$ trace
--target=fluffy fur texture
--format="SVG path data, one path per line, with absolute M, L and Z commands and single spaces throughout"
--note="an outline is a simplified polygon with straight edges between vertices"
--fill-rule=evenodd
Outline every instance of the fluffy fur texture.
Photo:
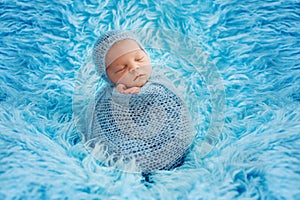
M 299 5 L 297 1 L 191 1 L 102 1 L 98 4 L 93 1 L 20 1 L 1 1 L 0 6 L 0 81 L 0 199 L 184 199 L 300 199 L 300 153 L 300 56 L 299 52 L 300 46 Z M 212 152 L 202 159 L 199 154 L 201 144 L 209 127 L 212 112 L 209 94 L 220 85 L 207 89 L 207 82 L 199 66 L 192 67 L 186 58 L 176 54 L 176 45 L 181 45 L 183 41 L 173 41 L 172 36 L 155 41 L 163 47 L 154 51 L 153 55 L 160 54 L 154 61 L 167 63 L 173 67 L 164 69 L 173 82 L 187 94 L 186 100 L 192 111 L 194 106 L 200 105 L 193 115 L 197 132 L 194 148 L 184 165 L 174 171 L 162 171 L 152 175 L 151 180 L 145 183 L 141 174 L 119 172 L 103 166 L 95 161 L 85 150 L 80 141 L 72 114 L 72 102 L 75 85 L 80 85 L 75 76 L 88 59 L 94 43 L 103 31 L 115 29 L 139 29 L 142 28 L 165 29 L 187 36 L 204 49 L 212 63 L 217 67 L 222 78 L 226 94 L 226 109 L 224 113 L 224 127 Z M 165 40 L 170 46 L 164 44 Z

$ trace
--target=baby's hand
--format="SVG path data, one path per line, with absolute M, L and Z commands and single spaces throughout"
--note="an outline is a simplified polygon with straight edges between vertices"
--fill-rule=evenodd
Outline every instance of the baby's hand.
M 119 93 L 124 94 L 135 94 L 139 92 L 140 92 L 141 88 L 139 87 L 134 87 L 128 88 L 123 84 L 118 84 L 116 87 L 116 89 Z

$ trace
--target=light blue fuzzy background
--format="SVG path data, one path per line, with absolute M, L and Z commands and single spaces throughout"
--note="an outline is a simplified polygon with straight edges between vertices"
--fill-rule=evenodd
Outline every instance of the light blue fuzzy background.
M 50 1 L 42 0 L 30 1 L 0 0 L 0 199 L 245 199 L 300 199 L 300 0 L 261 1 L 263 0 L 183 1 L 100 1 Z M 163 171 L 153 175 L 154 184 L 148 187 L 141 183 L 142 177 L 138 174 L 123 173 L 99 166 L 84 150 L 78 138 L 72 116 L 72 101 L 76 75 L 87 59 L 87 55 L 99 34 L 105 30 L 118 29 L 138 29 L 140 28 L 152 28 L 173 30 L 191 38 L 201 46 L 215 64 L 223 80 L 226 97 L 225 123 L 215 150 L 204 159 L 197 158 L 197 147 L 190 161 L 191 166 L 168 172 Z

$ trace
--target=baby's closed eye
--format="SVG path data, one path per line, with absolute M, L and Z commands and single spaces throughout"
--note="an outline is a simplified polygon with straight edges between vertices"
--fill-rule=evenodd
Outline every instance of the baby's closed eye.
M 140 57 L 136 57 L 135 60 L 136 61 L 143 61 L 144 57 L 145 56 L 138 56 Z
M 119 73 L 124 71 L 125 69 L 126 71 L 127 65 L 120 65 L 119 67 L 118 65 L 118 69 L 114 72 L 117 73 Z

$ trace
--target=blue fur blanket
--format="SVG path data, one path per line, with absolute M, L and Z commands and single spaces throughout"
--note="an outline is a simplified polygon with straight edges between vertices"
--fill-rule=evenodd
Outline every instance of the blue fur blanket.
M 294 0 L 246 1 L 229 0 L 219 1 L 125 1 L 64 1 L 60 0 L 48 1 L 5 0 L 0 2 L 0 186 L 0 199 L 300 199 L 300 24 L 300 8 L 299 1 Z M 175 41 L 172 34 L 157 43 L 163 45 L 153 50 L 153 55 L 160 54 L 152 61 L 158 63 L 164 62 L 172 64 L 164 72 L 182 92 L 192 114 L 196 132 L 195 144 L 185 163 L 180 167 L 171 171 L 162 171 L 152 174 L 149 181 L 139 174 L 121 172 L 101 165 L 84 148 L 79 137 L 73 114 L 74 92 L 79 84 L 77 76 L 88 59 L 93 44 L 99 34 L 106 30 L 117 29 L 141 29 L 150 28 L 154 30 L 165 29 L 189 38 L 207 54 L 209 62 L 214 66 L 221 82 L 214 84 L 208 81 L 210 76 L 204 68 L 188 62 L 201 55 L 194 52 L 187 55 L 176 55 L 177 50 L 185 47 L 185 38 Z M 209 130 L 216 135 L 213 150 L 205 157 L 201 157 L 201 146 Z M 211 93 L 221 87 L 224 95 L 222 113 L 216 113 L 212 101 L 217 102 L 217 98 Z M 222 129 L 213 130 L 209 128 L 212 123 L 213 116 L 222 116 Z

